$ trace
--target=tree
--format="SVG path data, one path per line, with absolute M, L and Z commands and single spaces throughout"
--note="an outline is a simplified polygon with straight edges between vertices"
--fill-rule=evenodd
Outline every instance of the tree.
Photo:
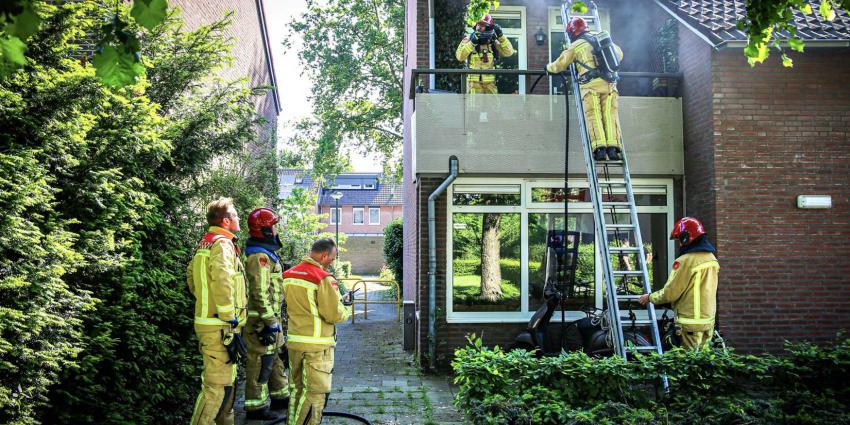
M 501 214 L 495 213 L 489 213 L 482 216 L 481 261 L 481 289 L 480 298 L 485 301 L 492 302 L 498 301 L 502 295 L 501 285 L 502 275 L 501 277 L 500 252 L 501 248 L 500 243 L 499 228 L 500 224 Z
M 299 136 L 290 141 L 303 150 L 310 152 L 314 160 L 314 174 L 319 175 L 333 175 L 345 169 L 344 152 L 349 149 L 382 154 L 387 174 L 400 175 L 400 152 L 402 137 L 403 62 L 404 6 L 402 0 L 307 0 L 308 11 L 290 24 L 290 38 L 302 38 L 305 48 L 298 53 L 305 73 L 315 83 L 312 90 L 313 116 L 297 124 Z M 285 43 L 285 47 L 292 48 L 291 44 Z

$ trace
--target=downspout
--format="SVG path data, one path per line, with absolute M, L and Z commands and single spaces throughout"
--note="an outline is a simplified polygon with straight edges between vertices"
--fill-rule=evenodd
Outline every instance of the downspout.
M 436 310 L 436 271 L 437 267 L 436 250 L 436 232 L 435 201 L 457 177 L 459 168 L 457 156 L 452 155 L 449 159 L 449 174 L 443 182 L 428 196 L 428 295 L 429 299 L 428 308 L 428 343 L 429 369 L 434 370 L 436 366 L 435 361 L 435 332 Z
M 429 67 L 431 69 L 435 69 L 435 29 L 434 6 L 434 0 L 429 0 L 428 5 L 429 9 L 428 13 L 429 13 Z M 429 76 L 429 90 L 432 91 L 436 88 L 436 75 L 432 73 Z

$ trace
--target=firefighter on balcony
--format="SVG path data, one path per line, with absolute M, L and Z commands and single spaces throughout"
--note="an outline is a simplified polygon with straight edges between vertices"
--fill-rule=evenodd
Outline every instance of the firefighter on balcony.
M 594 35 L 589 34 L 585 20 L 577 16 L 569 21 L 567 30 L 571 43 L 568 49 L 564 50 L 556 60 L 546 66 L 547 72 L 555 74 L 565 71 L 572 63 L 576 63 L 576 69 L 580 86 L 586 126 L 593 150 L 593 158 L 598 161 L 621 161 L 620 129 L 617 112 L 618 106 L 618 93 L 616 83 L 618 79 L 617 71 L 623 56 L 621 49 L 612 42 L 608 33 L 604 31 Z
M 326 271 L 336 257 L 337 249 L 332 239 L 322 238 L 313 243 L 309 255 L 300 263 L 284 273 L 284 296 L 287 307 L 287 347 L 289 359 L 291 390 L 288 414 L 289 424 L 308 425 L 320 425 L 326 399 L 331 389 L 336 333 L 335 324 L 346 320 L 350 315 L 351 292 L 341 297 L 341 291 L 334 277 Z
M 714 327 L 716 308 L 716 295 L 718 280 L 719 264 L 715 256 L 716 250 L 708 239 L 703 226 L 696 218 L 684 217 L 675 224 L 670 238 L 680 241 L 680 253 L 673 265 L 670 277 L 662 289 L 651 294 L 645 294 L 640 297 L 640 303 L 646 305 L 649 301 L 656 305 L 671 303 L 676 315 L 677 332 L 683 346 L 687 349 L 698 350 L 706 346 L 711 340 Z
M 283 291 L 283 266 L 276 252 L 282 247 L 276 228 L 279 218 L 270 208 L 257 208 L 248 215 L 248 224 L 250 237 L 246 242 L 246 272 L 248 280 L 248 316 L 245 331 L 245 339 L 248 351 L 246 369 L 245 402 L 246 415 L 248 419 L 272 420 L 279 418 L 269 408 L 281 409 L 286 407 L 289 396 L 288 382 L 284 372 L 284 364 L 279 355 L 285 350 L 283 332 L 286 326 L 282 313 Z
M 195 296 L 194 327 L 199 343 L 199 348 L 203 357 L 202 389 L 195 403 L 191 424 L 209 425 L 214 423 L 218 425 L 232 425 L 234 421 L 233 409 L 234 385 L 238 363 L 246 354 L 246 348 L 240 332 L 246 321 L 246 311 L 247 298 L 244 276 L 235 234 L 240 230 L 238 215 L 229 199 L 223 198 L 209 204 L 207 208 L 207 218 L 210 228 L 196 248 L 187 270 L 189 291 Z
M 456 51 L 456 59 L 462 62 L 468 61 L 468 68 L 476 70 L 487 70 L 495 68 L 495 60 L 501 57 L 511 57 L 515 52 L 509 40 L 503 34 L 501 27 L 495 23 L 490 14 L 485 14 L 483 18 L 476 23 L 470 35 L 463 38 Z M 495 75 L 488 74 L 467 75 L 467 92 L 471 94 L 497 94 L 498 92 L 495 81 Z

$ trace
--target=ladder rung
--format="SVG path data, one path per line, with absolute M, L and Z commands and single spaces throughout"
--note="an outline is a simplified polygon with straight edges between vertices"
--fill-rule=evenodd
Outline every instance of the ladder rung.
M 613 272 L 614 276 L 641 276 L 643 275 L 643 271 L 637 270 L 616 270 L 614 271 Z
M 594 160 L 594 163 L 598 166 L 608 165 L 611 166 L 611 165 L 623 167 L 623 161 L 612 161 L 608 160 L 604 161 L 598 161 Z
M 631 207 L 631 203 L 627 202 L 617 202 L 603 201 L 601 203 L 603 207 Z
M 657 351 L 657 347 L 655 346 L 626 346 L 626 350 L 639 351 L 637 352 L 644 351 Z
M 653 321 L 648 319 L 636 319 L 633 324 L 642 326 L 649 325 L 653 324 Z M 625 328 L 629 326 L 631 326 L 632 322 L 631 318 L 630 320 L 627 316 L 625 317 L 621 317 L 621 326 Z
M 617 295 L 617 299 L 620 301 L 636 301 L 640 299 L 641 295 Z
M 627 183 L 623 182 L 605 181 L 598 181 L 597 183 L 600 185 L 606 186 L 617 187 L 625 187 Z
M 609 247 L 609 252 L 613 252 L 634 253 L 639 253 L 641 248 L 637 247 Z
M 636 225 L 632 224 L 605 224 L 605 228 L 608 229 L 634 229 Z

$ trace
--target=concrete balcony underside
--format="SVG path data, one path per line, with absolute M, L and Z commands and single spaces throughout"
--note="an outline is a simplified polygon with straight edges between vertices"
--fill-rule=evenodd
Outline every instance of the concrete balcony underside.
M 414 174 L 445 174 L 448 169 L 448 159 L 452 154 L 459 158 L 460 172 L 466 174 L 564 174 L 566 111 L 563 96 L 521 95 L 417 94 L 413 119 Z M 683 148 L 682 103 L 680 98 L 656 97 L 621 97 L 619 101 L 619 115 L 631 172 L 635 175 L 683 175 Z M 585 174 L 584 158 L 579 135 L 579 124 L 572 99 L 570 99 L 570 116 L 569 173 Z

